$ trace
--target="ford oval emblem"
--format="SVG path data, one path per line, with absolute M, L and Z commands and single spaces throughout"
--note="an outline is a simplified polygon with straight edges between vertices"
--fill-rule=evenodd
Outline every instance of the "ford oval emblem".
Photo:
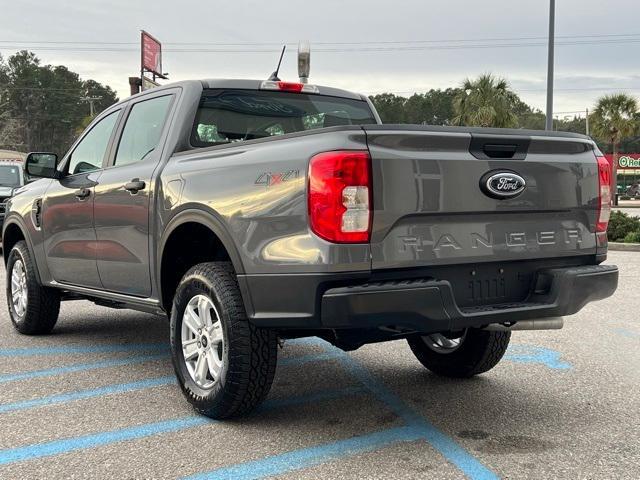
M 480 188 L 487 196 L 498 199 L 504 199 L 513 198 L 521 194 L 526 189 L 526 183 L 523 177 L 511 171 L 506 171 L 493 171 L 489 172 L 482 177 L 480 181 Z

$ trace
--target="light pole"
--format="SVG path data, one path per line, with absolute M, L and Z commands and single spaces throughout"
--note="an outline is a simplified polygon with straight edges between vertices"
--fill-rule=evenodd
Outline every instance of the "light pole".
M 555 26 L 555 0 L 550 0 L 549 21 L 548 52 L 547 92 L 546 119 L 546 130 L 553 130 L 553 96 L 554 74 L 554 48 Z

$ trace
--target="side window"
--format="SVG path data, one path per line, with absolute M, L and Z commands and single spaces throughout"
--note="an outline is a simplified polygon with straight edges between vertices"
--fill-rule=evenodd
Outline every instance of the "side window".
M 172 98 L 172 96 L 168 95 L 140 102 L 133 105 L 126 122 L 119 144 L 115 159 L 115 165 L 125 165 L 140 161 L 147 157 L 157 147 L 162 131 Z
M 70 157 L 67 170 L 69 174 L 85 173 L 102 168 L 103 159 L 106 152 L 107 147 L 118 117 L 119 111 L 115 111 L 104 118 L 94 126 L 83 138 L 73 151 Z

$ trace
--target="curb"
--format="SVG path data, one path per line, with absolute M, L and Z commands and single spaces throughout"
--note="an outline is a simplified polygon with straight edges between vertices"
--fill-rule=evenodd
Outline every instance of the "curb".
M 630 243 L 612 242 L 608 242 L 608 251 L 621 251 L 640 252 L 640 243 Z

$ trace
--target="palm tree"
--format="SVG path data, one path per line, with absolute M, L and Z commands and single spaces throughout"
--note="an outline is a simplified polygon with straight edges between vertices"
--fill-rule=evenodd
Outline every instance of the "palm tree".
M 638 103 L 635 98 L 623 93 L 605 95 L 599 99 L 593 112 L 590 116 L 591 132 L 594 137 L 604 142 L 611 143 L 613 156 L 612 165 L 612 175 L 611 182 L 612 194 L 616 194 L 616 187 L 618 156 L 618 152 L 620 141 L 625 138 L 632 136 L 637 131 L 639 126 L 638 115 Z
M 454 99 L 454 110 L 455 116 L 453 120 L 454 125 L 507 128 L 518 126 L 518 120 L 514 110 L 514 99 L 518 97 L 509 89 L 508 83 L 505 79 L 496 77 L 490 74 L 483 74 L 475 80 L 467 79 L 462 84 L 460 93 Z

